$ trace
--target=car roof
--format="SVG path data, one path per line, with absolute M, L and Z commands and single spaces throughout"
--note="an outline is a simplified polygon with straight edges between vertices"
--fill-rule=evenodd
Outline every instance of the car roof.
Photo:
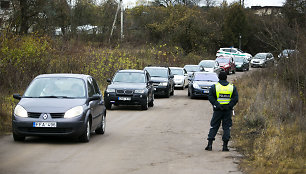
M 43 74 L 39 75 L 36 77 L 34 78 L 48 78 L 46 77 L 53 78 L 75 78 L 88 79 L 86 78 L 90 77 L 90 75 L 80 74 L 62 73 L 57 73 L 55 74 Z
M 272 54 L 270 53 L 258 53 L 255 55 L 260 54 Z
M 188 66 L 201 66 L 199 65 L 195 65 L 191 64 L 193 65 L 190 64 L 188 65 L 186 65 L 183 67 Z
M 194 72 L 194 74 L 216 74 L 217 75 L 215 72 Z
M 146 69 L 151 68 L 154 69 L 152 68 L 157 69 L 168 69 L 168 67 L 164 67 L 156 66 L 148 66 L 146 67 L 144 68 Z
M 171 69 L 183 69 L 185 68 L 179 67 L 168 67 Z
M 226 56 L 220 55 L 222 56 L 218 56 L 216 59 L 220 58 L 225 59 L 234 58 L 231 56 Z
M 215 60 L 203 60 L 200 62 L 215 62 Z
M 128 72 L 129 73 L 144 73 L 144 70 L 140 70 L 130 69 L 126 69 L 124 70 L 118 70 L 118 73 Z

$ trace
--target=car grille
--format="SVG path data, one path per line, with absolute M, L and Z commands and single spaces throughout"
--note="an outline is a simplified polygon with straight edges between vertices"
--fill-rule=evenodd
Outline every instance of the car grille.
M 50 114 L 53 119 L 59 118 L 63 118 L 64 117 L 64 113 L 50 113 Z
M 201 86 L 201 89 L 206 89 L 207 90 L 211 88 L 207 86 L 206 86 Z
M 128 95 L 133 94 L 133 90 L 117 90 L 116 93 L 119 94 L 124 94 Z
M 158 82 L 154 82 L 156 83 L 153 83 L 154 88 L 155 87 L 159 86 L 160 83 Z
M 65 113 L 50 113 L 51 117 L 54 119 L 59 118 L 63 118 Z M 33 118 L 39 118 L 41 114 L 41 113 L 28 112 L 28 117 Z
M 28 117 L 33 118 L 39 118 L 41 114 L 41 113 L 28 112 Z

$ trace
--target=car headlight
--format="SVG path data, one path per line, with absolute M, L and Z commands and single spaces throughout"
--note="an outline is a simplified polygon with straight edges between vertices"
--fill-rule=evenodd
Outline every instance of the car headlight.
M 28 117 L 28 113 L 27 112 L 21 105 L 17 105 L 14 110 L 14 114 L 17 116 L 22 117 Z
M 167 82 L 163 82 L 158 85 L 160 86 L 167 86 L 169 84 Z
M 143 89 L 139 89 L 134 91 L 136 93 L 145 93 L 145 90 Z
M 71 118 L 81 115 L 83 112 L 83 107 L 81 106 L 77 106 L 73 108 L 72 108 L 65 112 L 64 118 Z
M 196 83 L 194 83 L 193 86 L 195 88 L 200 89 L 200 86 Z
M 115 89 L 108 88 L 106 91 L 106 92 L 111 93 L 111 92 L 115 92 Z

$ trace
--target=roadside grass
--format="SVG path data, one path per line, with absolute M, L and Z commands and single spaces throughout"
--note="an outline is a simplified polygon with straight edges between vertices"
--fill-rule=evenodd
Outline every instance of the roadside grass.
M 300 57 L 290 57 L 289 60 L 285 60 L 274 67 L 263 69 L 249 74 L 240 79 L 235 82 L 239 92 L 239 102 L 235 108 L 236 114 L 233 118 L 234 125 L 233 132 L 234 145 L 244 156 L 240 167 L 247 173 L 253 174 L 266 173 L 284 174 L 299 173 L 306 173 L 305 158 L 306 160 L 306 135 L 305 116 L 306 112 L 305 101 L 305 69 L 301 68 L 305 65 L 305 52 L 302 52 Z M 294 61 L 298 61 L 299 66 L 292 68 L 289 63 L 297 63 Z
M 75 73 L 92 75 L 98 82 L 102 93 L 107 85 L 106 80 L 112 77 L 117 70 L 122 69 L 142 69 L 146 66 L 150 65 L 171 66 L 182 66 L 185 64 L 198 64 L 203 57 L 193 54 L 185 55 L 183 49 L 175 46 L 169 46 L 165 44 L 161 45 L 155 45 L 149 44 L 144 46 L 132 47 L 127 44 L 123 45 L 118 45 L 114 47 L 100 47 L 97 43 L 85 42 L 74 40 L 67 41 L 59 39 L 54 39 L 36 34 L 23 36 L 4 34 L 0 36 L 0 90 L 4 92 L 0 92 L 0 134 L 11 131 L 11 116 L 13 108 L 18 101 L 14 100 L 12 96 L 15 93 L 23 94 L 24 91 L 34 77 L 40 74 L 51 73 Z

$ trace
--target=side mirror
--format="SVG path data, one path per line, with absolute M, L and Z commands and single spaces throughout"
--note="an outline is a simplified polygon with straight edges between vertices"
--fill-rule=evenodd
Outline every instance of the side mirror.
M 111 83 L 111 79 L 107 79 L 107 82 L 110 83 Z
M 174 74 L 173 76 L 171 73 L 170 78 L 174 78 Z
M 86 102 L 88 105 L 90 101 L 97 100 L 101 99 L 101 96 L 97 94 L 92 95 L 94 96 L 88 98 L 86 101 Z
M 153 81 L 151 80 L 148 81 L 149 84 L 153 84 Z
M 13 94 L 13 98 L 19 100 L 21 100 L 22 97 L 18 94 Z

